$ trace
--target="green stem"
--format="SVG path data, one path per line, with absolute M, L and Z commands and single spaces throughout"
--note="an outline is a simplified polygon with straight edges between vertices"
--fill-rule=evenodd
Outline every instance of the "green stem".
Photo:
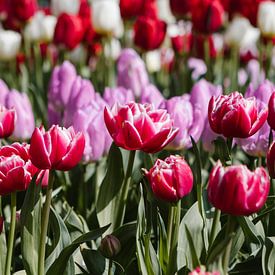
M 127 168 L 123 183 L 122 188 L 120 205 L 117 214 L 116 221 L 114 225 L 114 228 L 116 228 L 122 225 L 124 218 L 129 189 L 131 181 L 131 177 L 134 163 L 135 155 L 136 151 L 132 150 L 134 151 L 130 151 Z
M 217 228 L 219 223 L 221 212 L 219 209 L 215 208 L 214 218 L 213 221 L 210 234 L 209 243 L 209 248 L 210 248 L 214 241 L 214 239 L 217 234 Z
M 48 227 L 50 208 L 52 195 L 54 179 L 54 171 L 51 170 L 50 172 L 48 185 L 46 194 L 46 198 L 43 209 L 42 219 L 41 232 L 41 236 L 39 248 L 39 252 L 38 269 L 38 275 L 44 275 L 45 252 L 46 248 L 46 239 Z
M 16 192 L 15 192 L 11 194 L 11 218 L 9 234 L 8 246 L 6 262 L 5 269 L 5 275 L 10 275 L 11 273 L 11 266 L 13 250 L 14 240 L 15 235 L 16 217 Z
M 230 256 L 232 245 L 233 239 L 231 238 L 225 249 L 225 250 L 222 261 L 223 267 L 224 275 L 228 274 L 228 269 L 230 262 Z M 228 218 L 226 232 L 226 236 L 234 232 L 235 228 L 236 222 L 233 216 L 229 215 Z
M 108 275 L 112 275 L 112 263 L 113 263 L 112 259 L 109 259 L 108 273 Z
M 166 275 L 170 275 L 174 274 L 177 270 L 177 249 L 178 235 L 180 222 L 181 206 L 181 201 L 179 200 L 176 205 L 170 205 L 168 221 L 167 240 L 167 248 L 169 252 L 168 256 L 169 262 L 168 260 L 168 265 Z

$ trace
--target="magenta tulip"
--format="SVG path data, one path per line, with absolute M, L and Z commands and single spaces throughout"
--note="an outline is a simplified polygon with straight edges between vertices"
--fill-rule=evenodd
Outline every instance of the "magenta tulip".
M 0 138 L 4 138 L 8 137 L 13 133 L 15 125 L 15 121 L 16 113 L 14 109 L 6 109 L 4 106 L 0 106 Z
M 231 137 L 246 138 L 253 135 L 262 127 L 265 122 L 267 118 L 268 112 L 267 108 L 265 108 L 258 110 L 257 102 L 255 97 L 245 98 L 238 92 L 234 92 L 229 95 L 222 95 L 216 98 L 212 97 L 209 103 L 208 112 L 208 117 L 210 125 L 213 131 L 226 137 Z
M 122 106 L 115 104 L 111 110 L 107 106 L 104 111 L 104 117 L 105 123 L 110 134 L 117 146 L 121 147 L 127 150 L 140 150 L 149 153 L 154 153 L 159 151 L 165 147 L 170 142 L 174 139 L 178 132 L 178 129 L 173 128 L 173 122 L 166 110 L 154 109 L 153 105 L 147 104 L 140 104 L 132 102 Z
M 275 130 L 275 92 L 273 92 L 269 100 L 268 107 L 268 117 L 267 119 L 268 123 L 272 130 Z
M 228 214 L 238 216 L 242 215 L 247 216 L 260 210 L 266 201 L 270 187 L 270 182 L 268 174 L 263 167 L 259 167 L 253 172 L 248 169 L 245 165 L 235 165 L 227 167 L 223 167 L 219 161 L 211 172 L 208 185 L 208 197 L 213 206 Z
M 78 164 L 82 157 L 85 145 L 85 139 L 83 133 L 75 133 L 73 127 L 68 128 L 64 128 L 54 125 L 46 132 L 45 132 L 44 128 L 36 128 L 31 138 L 30 151 L 30 155 L 32 163 L 37 167 L 41 169 L 53 169 L 58 170 L 67 171 L 71 169 Z
M 266 160 L 269 173 L 269 174 L 271 178 L 275 178 L 275 141 L 273 141 L 273 142 L 269 148 L 267 154 L 267 158 Z
M 146 171 L 146 176 L 150 183 L 152 190 L 156 197 L 165 201 L 171 202 L 175 202 L 179 200 L 186 195 L 191 192 L 193 185 L 193 177 L 192 170 L 186 162 L 182 157 L 172 155 L 164 160 L 159 159 L 157 160 L 152 168 L 148 171 Z

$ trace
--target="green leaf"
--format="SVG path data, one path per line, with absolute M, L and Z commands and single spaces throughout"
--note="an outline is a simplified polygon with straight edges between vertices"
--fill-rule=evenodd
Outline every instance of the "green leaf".
M 204 226 L 201 214 L 200 213 L 198 205 L 198 202 L 195 202 L 187 212 L 183 218 L 180 224 L 179 232 L 178 247 L 178 255 L 177 260 L 179 269 L 187 265 L 190 270 L 196 269 L 194 268 L 198 267 L 193 265 L 192 252 L 192 247 L 190 247 L 190 242 L 188 241 L 187 234 L 188 234 L 186 228 L 188 228 L 189 236 L 189 240 L 192 239 L 192 242 L 196 250 L 196 254 L 199 259 L 202 253 L 205 249 L 203 239 L 203 228 Z
M 263 274 L 266 275 L 274 275 L 275 269 L 275 237 L 267 237 L 265 240 L 265 241 L 262 254 L 262 264 Z
M 94 240 L 98 238 L 108 229 L 109 225 L 106 226 L 101 228 L 99 228 L 84 234 L 75 240 L 70 245 L 63 249 L 59 256 L 58 257 L 50 267 L 46 274 L 49 275 L 63 274 L 66 268 L 67 263 L 69 259 L 74 252 L 78 247 L 82 243 Z
M 42 199 L 40 193 L 41 189 L 41 185 L 36 185 L 35 180 L 33 180 L 30 184 L 26 193 L 21 211 L 20 218 L 21 227 L 20 225 L 21 243 L 21 247 L 23 263 L 25 269 L 27 274 L 36 275 L 38 274 L 38 258 L 41 230 L 41 219 Z
M 160 213 L 158 213 L 158 223 L 159 233 L 158 252 L 159 260 L 160 264 L 162 267 L 167 265 L 168 261 L 168 257 L 167 240 L 167 235 L 165 225 Z
M 71 240 L 70 235 L 66 226 L 63 220 L 60 215 L 57 214 L 53 208 L 51 208 L 49 220 L 49 226 L 52 232 L 53 232 L 52 236 L 52 240 L 51 251 L 47 258 L 46 257 L 45 265 L 45 269 L 46 273 L 49 268 L 55 261 L 63 250 L 63 249 L 71 244 Z M 73 259 L 71 256 L 65 266 L 66 274 L 68 275 L 70 275 L 68 274 L 74 275 L 74 264 Z
M 120 192 L 122 187 L 124 176 L 122 155 L 120 150 L 114 143 L 109 151 L 108 162 L 108 166 L 106 174 L 101 185 L 96 206 L 97 215 L 100 226 L 102 226 L 111 223 L 111 225 L 108 232 L 112 232 L 114 228 L 114 224 L 116 220 L 117 214 L 117 210 L 119 209 L 120 197 Z
M 193 266 L 200 266 L 200 261 L 198 256 L 196 250 L 193 240 L 192 236 L 187 226 L 185 226 L 186 234 L 189 245 L 190 250 L 192 259 L 192 262 Z
M 91 273 L 89 274 L 97 275 L 101 275 L 104 273 L 106 261 L 105 257 L 103 256 L 102 255 L 99 251 L 87 249 L 84 249 L 80 251 L 82 255 L 86 266 L 88 271 Z

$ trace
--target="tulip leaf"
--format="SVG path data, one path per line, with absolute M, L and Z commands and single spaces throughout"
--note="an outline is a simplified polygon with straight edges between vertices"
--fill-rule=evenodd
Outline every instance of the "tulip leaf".
M 262 264 L 263 274 L 266 275 L 273 275 L 275 270 L 275 237 L 267 237 L 265 240 L 265 241 L 262 254 Z
M 109 152 L 108 162 L 108 166 L 107 171 L 100 188 L 98 198 L 96 205 L 97 211 L 97 216 L 100 226 L 102 226 L 111 223 L 111 226 L 108 231 L 112 232 L 114 228 L 115 223 L 120 202 L 120 193 L 124 177 L 123 164 L 122 155 L 120 149 L 113 143 Z
M 52 240 L 51 251 L 47 258 L 46 257 L 45 266 L 45 270 L 46 272 L 53 263 L 58 257 L 63 249 L 69 245 L 71 244 L 71 238 L 67 228 L 61 216 L 57 214 L 55 210 L 51 208 L 49 220 L 49 226 L 53 233 L 52 236 Z M 66 274 L 74 274 L 74 265 L 73 258 L 69 258 L 67 265 L 65 266 L 66 272 Z
M 29 186 L 27 191 L 25 197 L 21 211 L 20 218 L 21 228 L 21 246 L 22 256 L 24 267 L 28 275 L 29 274 L 34 275 L 38 274 L 38 258 L 41 230 L 41 219 L 42 203 L 42 199 L 40 193 L 41 189 L 41 185 L 37 185 L 35 182 L 35 179 L 33 179 Z
M 68 246 L 63 249 L 56 260 L 53 263 L 48 270 L 46 274 L 47 275 L 49 275 L 64 274 L 67 264 L 71 256 L 74 252 L 79 246 L 82 243 L 94 240 L 98 238 L 108 229 L 109 225 L 106 226 L 101 228 L 99 228 L 84 234 L 75 240 Z
M 160 213 L 158 213 L 158 221 L 159 233 L 158 254 L 161 267 L 162 266 L 166 266 L 168 261 L 168 257 L 167 240 L 167 235 L 165 225 Z
M 231 147 L 229 151 L 229 148 L 227 142 L 221 137 L 216 137 L 218 138 L 214 140 L 215 150 L 214 156 L 215 154 L 221 161 L 224 166 L 232 164 L 231 163 L 231 155 L 230 153 Z M 231 146 L 230 144 L 229 146 Z
M 137 229 L 136 238 L 137 256 L 138 264 L 141 274 L 149 274 L 147 275 L 161 274 L 161 270 L 156 253 L 150 239 L 150 232 L 147 232 L 147 222 L 145 210 L 145 205 L 143 191 L 141 186 L 141 196 L 138 208 Z
M 177 256 L 178 268 L 180 269 L 188 264 L 188 268 L 191 270 L 195 269 L 197 266 L 193 264 L 192 253 L 192 245 L 195 247 L 196 251 L 197 258 L 200 258 L 202 253 L 205 249 L 203 239 L 203 226 L 204 228 L 203 220 L 198 207 L 198 202 L 195 202 L 187 212 L 183 218 L 180 224 L 179 233 L 180 231 L 178 242 L 178 258 Z M 186 238 L 189 232 L 189 238 Z M 190 247 L 191 238 L 192 239 L 192 243 Z M 188 233 L 187 232 L 188 229 Z
M 5 268 L 5 264 L 7 251 L 7 247 L 5 233 L 4 227 L 3 225 L 3 229 L 0 235 L 0 274 L 4 274 Z
M 105 257 L 103 256 L 102 255 L 99 251 L 87 249 L 83 249 L 81 252 L 82 255 L 87 269 L 90 273 L 88 274 L 99 275 L 100 275 L 104 273 L 106 261 Z

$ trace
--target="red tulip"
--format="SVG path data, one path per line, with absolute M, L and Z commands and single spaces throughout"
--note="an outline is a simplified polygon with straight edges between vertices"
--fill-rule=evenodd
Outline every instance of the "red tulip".
M 24 143 L 22 144 L 18 143 L 14 143 L 11 145 L 4 146 L 0 148 L 0 195 L 5 195 L 17 191 L 26 190 L 33 176 L 38 173 L 38 177 L 37 184 L 42 179 L 42 185 L 47 185 L 47 171 L 40 171 L 31 163 L 29 153 L 29 145 Z
M 58 17 L 58 20 L 55 29 L 54 38 L 54 42 L 57 44 L 63 45 L 64 46 L 71 50 L 78 46 L 81 41 L 82 41 L 84 34 L 83 22 L 81 18 L 77 16 L 64 13 Z
M 185 16 L 192 11 L 195 6 L 197 6 L 197 2 L 198 4 L 199 0 L 170 0 L 170 5 L 172 13 L 177 17 L 183 17 Z
M 275 141 L 273 141 L 273 142 L 270 146 L 267 153 L 267 158 L 266 160 L 269 173 L 269 174 L 271 178 L 275 178 Z
M 268 123 L 272 130 L 275 130 L 275 92 L 273 92 L 269 100 L 268 107 L 268 117 L 267 119 Z
M 0 106 L 0 138 L 4 138 L 8 137 L 12 134 L 14 130 L 16 113 L 15 114 L 15 109 L 6 109 L 4 106 Z
M 224 18 L 224 10 L 222 5 L 219 0 L 200 0 L 197 5 L 193 7 L 192 12 L 192 16 L 193 28 L 199 32 L 206 33 L 212 33 L 216 31 L 222 26 Z
M 139 16 L 134 25 L 134 41 L 136 45 L 142 49 L 147 51 L 152 50 L 159 48 L 163 41 L 165 37 L 166 31 L 167 26 L 165 22 L 157 19 L 152 18 L 148 16 Z
M 146 171 L 146 176 L 150 183 L 152 190 L 156 197 L 169 202 L 175 202 L 179 200 L 186 195 L 191 192 L 193 185 L 193 177 L 192 170 L 186 162 L 182 157 L 172 155 L 164 160 L 159 159 L 157 160 L 152 168 L 148 171 Z
M 191 49 L 191 34 L 187 34 L 183 35 L 179 35 L 172 37 L 171 38 L 172 46 L 175 52 L 178 53 L 189 53 Z
M 151 104 L 140 104 L 132 102 L 122 106 L 115 104 L 111 111 L 106 107 L 104 111 L 104 115 L 105 123 L 110 134 L 117 146 L 121 147 L 127 150 L 141 150 L 148 153 L 154 153 L 163 149 L 167 144 L 173 140 L 178 132 L 178 129 L 173 129 L 173 122 L 166 110 L 158 109 L 160 110 L 155 110 Z
M 122 17 L 127 19 L 133 17 L 135 17 L 141 15 L 143 9 L 144 3 L 147 0 L 120 0 L 120 7 L 121 15 Z
M 17 19 L 21 21 L 26 21 L 32 17 L 35 13 L 37 10 L 38 5 L 36 0 L 10 0 L 9 3 L 10 6 L 9 7 L 11 15 Z
M 268 173 L 266 171 L 263 167 L 259 167 L 253 172 L 248 169 L 245 165 L 235 165 L 228 167 L 223 167 L 219 161 L 211 172 L 208 185 L 208 197 L 213 206 L 228 214 L 239 216 L 239 215 L 243 215 L 247 216 L 260 210 L 266 201 L 269 192 L 270 184 Z
M 44 128 L 36 128 L 31 138 L 30 151 L 30 155 L 32 163 L 37 167 L 41 169 L 54 169 L 58 170 L 67 171 L 71 169 L 78 164 L 82 157 L 85 145 L 85 139 L 83 133 L 75 133 L 74 129 L 71 127 L 67 129 L 54 125 L 48 130 L 50 131 L 45 132 Z
M 208 117 L 210 125 L 213 131 L 226 137 L 246 138 L 253 135 L 262 127 L 265 122 L 267 118 L 268 112 L 268 108 L 263 108 L 262 110 L 258 111 L 257 105 L 255 97 L 251 97 L 246 99 L 238 92 L 234 92 L 229 95 L 221 95 L 216 98 L 212 97 L 209 103 L 208 110 Z

